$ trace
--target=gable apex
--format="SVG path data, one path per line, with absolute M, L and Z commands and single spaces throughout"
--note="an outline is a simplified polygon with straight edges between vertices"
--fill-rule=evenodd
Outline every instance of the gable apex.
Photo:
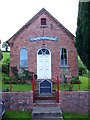
M 58 26 L 71 38 L 72 38 L 76 37 L 67 29 L 55 18 L 44 8 L 43 8 L 33 17 L 21 28 L 8 40 L 7 39 L 7 43 L 9 43 L 9 40 L 13 39 L 13 40 L 17 37 L 20 32 L 26 28 L 31 24 L 32 24 L 32 22 L 38 18 L 38 17 L 44 13 L 45 14 L 46 14 L 53 19 Z

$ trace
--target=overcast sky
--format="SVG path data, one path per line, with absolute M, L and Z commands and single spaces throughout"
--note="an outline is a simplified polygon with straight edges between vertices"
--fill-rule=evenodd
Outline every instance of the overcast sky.
M 21 28 L 27 22 L 39 11 L 44 7 L 47 11 L 51 14 L 60 22 L 70 31 L 75 35 L 75 33 L 77 25 L 78 6 L 78 0 L 0 0 L 0 38 L 2 42 L 7 40 Z

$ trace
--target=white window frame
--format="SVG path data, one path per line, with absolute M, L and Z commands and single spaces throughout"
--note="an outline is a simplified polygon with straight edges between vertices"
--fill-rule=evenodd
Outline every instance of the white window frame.
M 60 66 L 68 66 L 68 50 L 65 48 L 61 48 L 60 51 Z M 63 65 L 61 62 L 62 49 L 66 49 L 67 60 L 66 58 L 67 62 L 67 64 L 65 64 L 65 60 Z

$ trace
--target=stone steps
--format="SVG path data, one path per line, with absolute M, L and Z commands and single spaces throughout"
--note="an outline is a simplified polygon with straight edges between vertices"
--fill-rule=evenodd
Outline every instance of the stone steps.
M 63 118 L 62 111 L 61 111 L 59 106 L 52 106 L 54 107 L 47 106 L 43 107 L 37 106 L 39 107 L 35 106 L 33 108 L 32 115 L 32 119 L 35 120 L 47 120 L 45 119 L 50 120 L 63 120 Z
M 34 99 L 37 100 L 55 100 L 57 98 L 54 96 L 35 96 Z
M 43 95 L 39 95 L 39 91 L 37 90 L 34 91 L 34 96 L 45 96 Z M 47 95 L 50 96 L 55 96 L 56 94 L 55 90 L 54 92 L 53 90 L 51 95 Z
M 34 106 L 39 107 L 37 106 L 42 107 L 54 107 L 58 106 L 58 102 L 57 104 L 56 100 L 37 100 L 34 104 Z
M 42 81 L 40 80 L 36 80 L 35 83 L 34 99 L 32 114 L 32 120 L 63 120 L 63 117 L 62 112 L 59 106 L 59 103 L 56 102 L 56 91 L 54 90 L 53 89 L 52 93 L 41 93 L 43 94 L 39 95 L 39 83 Z
M 51 118 L 53 117 L 49 118 L 51 117 L 47 118 L 33 118 L 33 120 L 63 120 L 63 118 L 61 117 L 56 117 L 58 118 L 55 117 Z
M 32 117 L 33 119 L 31 120 L 64 120 L 63 117 L 62 112 L 58 104 L 55 100 L 37 100 L 34 104 L 32 113 Z

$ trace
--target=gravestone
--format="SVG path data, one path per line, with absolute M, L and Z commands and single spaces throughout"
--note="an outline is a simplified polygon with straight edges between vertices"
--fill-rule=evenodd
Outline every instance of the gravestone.
M 47 80 L 44 80 L 40 82 L 39 87 L 39 95 L 51 95 L 52 93 L 52 82 Z

